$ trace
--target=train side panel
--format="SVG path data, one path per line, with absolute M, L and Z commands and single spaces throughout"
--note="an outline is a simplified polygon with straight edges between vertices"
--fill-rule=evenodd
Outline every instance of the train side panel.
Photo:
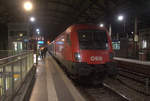
M 64 49 L 64 55 L 63 53 L 64 60 L 68 61 L 72 61 L 72 43 L 71 36 L 71 32 L 65 32 L 65 36 Z

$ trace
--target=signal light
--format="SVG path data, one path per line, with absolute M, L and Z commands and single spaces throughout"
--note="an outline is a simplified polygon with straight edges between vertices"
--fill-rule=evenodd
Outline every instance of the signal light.
M 50 44 L 50 41 L 47 41 L 47 44 Z

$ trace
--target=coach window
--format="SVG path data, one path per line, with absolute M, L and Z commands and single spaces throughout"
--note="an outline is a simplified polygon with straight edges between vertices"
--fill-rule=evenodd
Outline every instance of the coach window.
M 70 35 L 68 34 L 67 33 L 66 41 L 70 46 L 71 44 Z

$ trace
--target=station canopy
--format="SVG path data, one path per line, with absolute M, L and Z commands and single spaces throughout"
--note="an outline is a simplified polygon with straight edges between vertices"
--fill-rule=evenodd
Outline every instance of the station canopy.
M 148 0 L 97 0 L 30 0 L 33 2 L 33 6 L 34 10 L 29 13 L 25 12 L 22 6 L 23 0 L 1 0 L 0 3 L 0 23 L 4 23 L 6 24 L 10 22 L 20 22 L 25 21 L 27 20 L 27 16 L 35 16 L 36 20 L 36 26 L 38 26 L 42 29 L 44 33 L 47 33 L 47 35 L 53 35 L 52 39 L 62 32 L 63 31 L 69 26 L 76 23 L 93 23 L 98 24 L 101 22 L 108 23 L 106 24 L 112 23 L 118 14 L 121 14 L 133 16 L 139 16 L 145 22 L 139 22 L 142 23 L 146 23 L 146 25 L 149 20 L 150 22 L 150 12 L 149 14 L 150 8 L 150 1 Z

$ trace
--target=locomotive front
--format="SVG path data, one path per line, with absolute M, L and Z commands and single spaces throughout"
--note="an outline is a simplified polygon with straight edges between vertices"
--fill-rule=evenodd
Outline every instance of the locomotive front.
M 112 62 L 113 58 L 113 52 L 112 47 L 111 40 L 106 29 L 104 28 L 100 28 L 96 26 L 93 27 L 89 26 L 82 26 L 75 28 L 72 40 L 73 40 L 73 46 L 74 44 L 73 48 L 72 46 L 74 55 L 73 62 L 73 67 L 72 65 L 73 72 L 80 76 L 87 76 L 92 74 L 96 75 L 100 75 L 101 77 L 105 75 L 106 74 L 112 74 L 116 73 L 115 66 L 116 65 Z

